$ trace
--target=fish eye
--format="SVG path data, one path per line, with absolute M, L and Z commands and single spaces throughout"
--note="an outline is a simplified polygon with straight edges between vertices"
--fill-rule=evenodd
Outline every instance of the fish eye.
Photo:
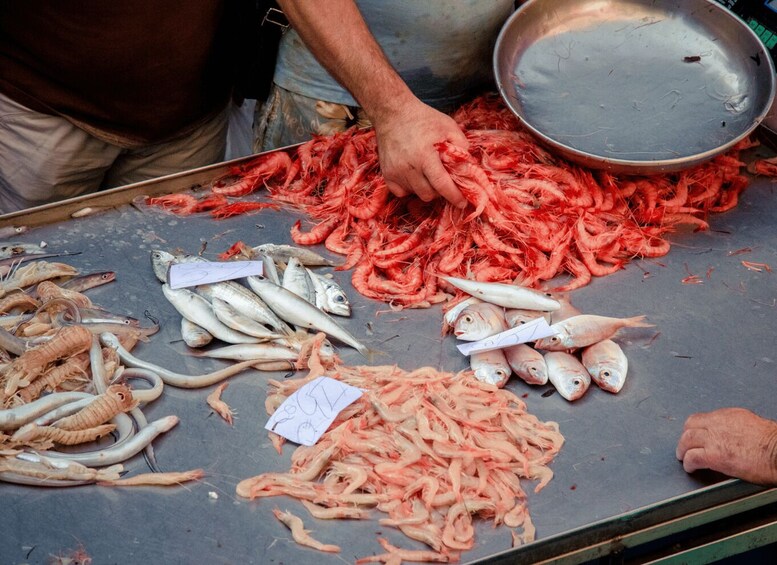
M 602 376 L 605 377 L 609 377 L 611 376 L 611 372 L 607 370 L 603 370 L 601 373 Z
M 554 343 L 558 342 L 559 341 L 559 337 L 557 336 L 552 336 L 550 339 L 551 342 Z
M 342 295 L 337 295 L 334 297 L 334 301 L 341 304 L 346 302 L 346 297 Z
M 572 381 L 575 386 L 580 386 L 583 384 L 581 379 L 580 378 L 576 378 Z
M 506 377 L 510 375 L 504 370 L 501 369 L 496 371 L 497 375 L 498 375 L 501 377 Z
M 463 321 L 468 322 L 472 322 L 473 320 L 472 316 L 468 314 L 465 314 L 462 318 Z

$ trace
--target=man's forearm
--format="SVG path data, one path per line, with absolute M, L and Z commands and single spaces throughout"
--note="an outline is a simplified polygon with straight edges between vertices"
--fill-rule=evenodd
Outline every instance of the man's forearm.
M 327 0 L 321 3 L 310 0 L 278 0 L 291 24 L 317 59 L 356 99 L 373 122 L 377 123 L 390 116 L 409 100 L 413 99 L 413 94 L 393 68 L 370 32 L 353 0 Z

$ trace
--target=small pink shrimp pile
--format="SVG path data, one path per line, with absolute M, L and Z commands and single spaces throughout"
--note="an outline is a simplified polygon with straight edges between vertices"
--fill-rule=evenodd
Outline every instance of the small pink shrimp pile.
M 253 498 L 287 495 L 301 500 L 314 517 L 365 518 L 370 506 L 388 514 L 379 524 L 397 528 L 410 538 L 424 542 L 430 549 L 413 556 L 425 561 L 458 562 L 459 554 L 474 547 L 473 515 L 477 515 L 518 530 L 513 532 L 522 543 L 534 540 L 534 529 L 528 513 L 522 479 L 539 480 L 534 492 L 541 490 L 554 475 L 548 466 L 565 442 L 555 422 L 542 422 L 527 412 L 525 404 L 510 391 L 479 382 L 467 373 L 458 374 L 442 373 L 428 366 L 408 373 L 394 366 L 338 367 L 328 375 L 366 391 L 363 396 L 343 411 L 314 447 L 298 447 L 292 455 L 292 469 L 286 473 L 265 473 L 239 482 L 237 495 Z M 290 395 L 321 372 L 313 370 L 304 380 L 269 381 L 274 390 L 267 398 L 266 407 L 270 414 Z M 271 433 L 276 446 L 280 450 L 279 437 Z M 369 557 L 357 562 L 374 561 Z
M 353 286 L 365 296 L 401 306 L 424 306 L 445 300 L 451 291 L 436 275 L 443 274 L 485 281 L 515 281 L 530 287 L 553 286 L 546 282 L 562 274 L 572 277 L 552 290 L 565 291 L 584 286 L 594 277 L 614 273 L 634 258 L 663 256 L 671 247 L 665 236 L 682 223 L 706 230 L 708 213 L 725 211 L 735 206 L 748 181 L 740 172 L 739 151 L 755 143 L 746 140 L 726 154 L 684 172 L 642 177 L 587 170 L 564 161 L 539 146 L 495 96 L 483 96 L 459 109 L 453 116 L 464 128 L 471 146 L 468 153 L 446 143 L 438 145 L 443 163 L 470 204 L 461 211 L 440 200 L 426 204 L 415 197 L 395 198 L 389 192 L 380 171 L 374 131 L 353 129 L 339 134 L 318 137 L 296 148 L 293 158 L 285 159 L 275 151 L 246 171 L 244 179 L 222 190 L 244 195 L 248 187 L 267 186 L 273 199 L 300 207 L 316 222 L 312 229 L 303 233 L 300 221 L 291 230 L 292 239 L 299 244 L 324 243 L 329 250 L 348 256 L 344 268 L 354 268 Z

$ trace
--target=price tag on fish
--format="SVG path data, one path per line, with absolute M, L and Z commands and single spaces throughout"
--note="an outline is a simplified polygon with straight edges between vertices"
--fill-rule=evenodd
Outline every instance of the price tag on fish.
M 242 278 L 250 276 L 263 274 L 263 265 L 261 261 L 235 261 L 221 262 L 195 261 L 197 262 L 177 263 L 171 264 L 168 274 L 169 288 L 176 289 Z
M 268 420 L 265 429 L 274 432 L 291 441 L 306 446 L 313 446 L 329 427 L 339 413 L 362 395 L 362 390 L 326 376 L 321 376 L 306 384 L 286 399 L 275 411 Z
M 557 333 L 547 322 L 543 316 L 534 320 L 478 341 L 459 344 L 457 346 L 460 352 L 465 355 L 505 348 L 514 345 L 536 341 L 538 339 L 551 336 Z

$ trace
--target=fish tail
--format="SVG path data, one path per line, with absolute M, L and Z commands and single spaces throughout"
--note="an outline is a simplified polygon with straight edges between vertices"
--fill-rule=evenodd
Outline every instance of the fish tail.
M 376 356 L 384 356 L 389 355 L 383 351 L 372 349 L 367 347 L 363 347 L 358 349 L 359 353 L 367 360 L 369 364 L 373 363 Z
M 655 325 L 644 321 L 647 315 L 640 315 L 624 319 L 624 325 L 628 327 L 655 327 Z

